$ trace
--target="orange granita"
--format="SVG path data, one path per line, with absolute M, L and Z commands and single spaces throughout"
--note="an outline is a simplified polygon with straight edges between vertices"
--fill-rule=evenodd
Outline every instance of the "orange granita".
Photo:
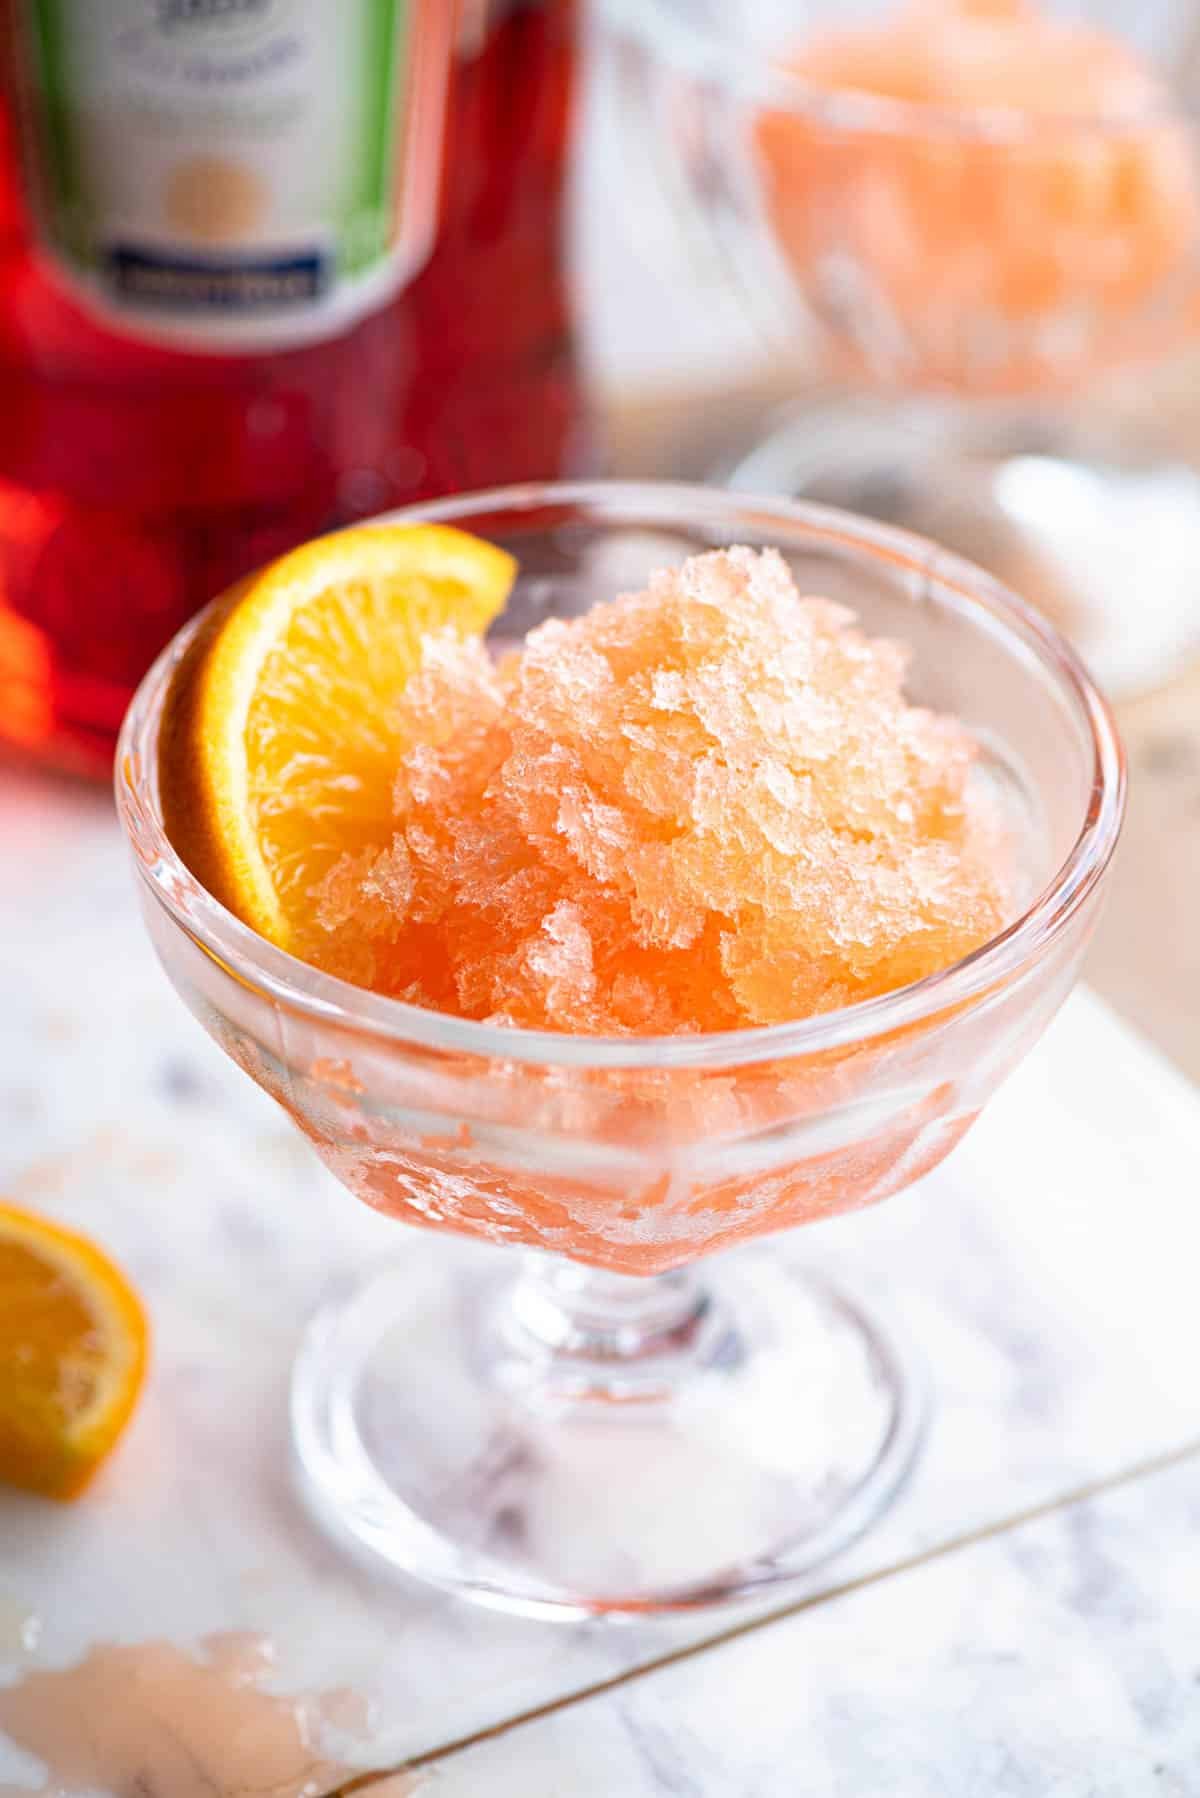
M 1045 16 L 1026 0 L 912 0 L 891 16 L 814 35 L 787 58 L 786 69 L 803 83 L 791 108 L 762 114 L 755 137 L 767 204 L 777 241 L 822 314 L 865 351 L 915 375 L 1014 386 L 1052 363 L 1067 371 L 1146 340 L 1152 348 L 1182 308 L 1191 280 L 1200 209 L 1189 139 L 1164 85 L 1134 50 L 1109 33 L 1076 21 Z M 864 100 L 900 102 L 894 109 L 862 106 Z
M 905 701 L 906 652 L 894 642 L 865 638 L 844 607 L 800 595 L 780 554 L 736 548 L 704 554 L 652 577 L 648 588 L 532 631 L 521 650 L 493 663 L 482 644 L 438 634 L 426 639 L 421 666 L 397 697 L 400 756 L 390 836 L 333 866 L 314 895 L 320 928 L 312 953 L 322 964 L 396 997 L 474 1018 L 575 1032 L 672 1032 L 764 1025 L 828 1010 L 915 981 L 971 951 L 1002 927 L 1009 898 L 1002 832 L 984 789 L 970 777 L 976 748 L 964 726 Z

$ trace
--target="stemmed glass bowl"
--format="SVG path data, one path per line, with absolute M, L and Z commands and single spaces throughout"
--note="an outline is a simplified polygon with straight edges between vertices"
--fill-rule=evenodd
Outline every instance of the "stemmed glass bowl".
M 778 409 L 754 443 L 721 447 L 719 472 L 735 486 L 839 503 L 946 541 L 1015 585 L 1067 630 L 1106 689 L 1128 692 L 1162 677 L 1200 645 L 1200 416 L 1190 402 L 1200 345 L 1200 10 L 1189 0 L 1139 8 L 1108 0 L 956 0 L 959 13 L 976 15 L 961 43 L 946 0 L 605 0 L 624 124 L 644 181 L 656 174 L 694 252 L 725 268 L 785 376 Z M 968 104 L 922 98 L 955 65 Z M 674 279 L 675 304 L 690 303 L 682 267 Z M 1072 30 L 1055 51 L 1044 34 Z
M 1068 645 L 989 576 L 922 540 L 823 508 L 680 486 L 601 484 L 517 488 L 449 500 L 421 510 L 511 550 L 521 573 L 496 633 L 503 647 L 549 617 L 573 615 L 692 552 L 733 543 L 780 548 L 804 590 L 851 603 L 870 632 L 905 640 L 913 649 L 910 696 L 963 719 L 983 746 L 979 774 L 1004 801 L 1019 837 L 1027 898 L 1008 929 L 974 954 L 922 982 L 831 1014 L 753 1030 L 654 1038 L 573 1035 L 496 1026 L 423 1010 L 343 983 L 277 950 L 224 910 L 187 870 L 163 831 L 157 747 L 167 689 L 196 624 L 178 637 L 143 681 L 118 750 L 117 792 L 149 933 L 170 980 L 209 1033 L 286 1110 L 351 1193 L 426 1233 L 398 1232 L 396 1261 L 333 1298 L 311 1324 L 296 1364 L 290 1401 L 296 1458 L 309 1499 L 330 1528 L 393 1567 L 482 1601 L 536 1615 L 618 1614 L 696 1608 L 768 1592 L 837 1551 L 881 1513 L 910 1468 L 922 1428 L 922 1384 L 885 1316 L 809 1272 L 777 1232 L 870 1204 L 914 1181 L 946 1156 L 1061 1003 L 1076 976 L 1122 816 L 1124 763 L 1109 713 Z

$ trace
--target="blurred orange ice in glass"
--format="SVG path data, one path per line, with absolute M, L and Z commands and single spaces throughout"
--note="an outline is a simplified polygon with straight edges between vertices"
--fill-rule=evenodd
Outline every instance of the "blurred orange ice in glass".
M 1200 209 L 1189 140 L 1164 84 L 1130 47 L 1094 26 L 1044 16 L 1023 0 L 916 0 L 889 18 L 815 34 L 782 64 L 803 103 L 761 114 L 754 132 L 767 209 L 778 244 L 824 321 L 865 356 L 920 383 L 1016 389 L 1054 373 L 1068 379 L 1099 362 L 1162 348 L 1163 337 L 1179 331 L 1191 282 Z

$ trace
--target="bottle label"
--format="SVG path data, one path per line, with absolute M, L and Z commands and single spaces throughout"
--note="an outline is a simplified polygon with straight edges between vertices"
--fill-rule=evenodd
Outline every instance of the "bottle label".
M 27 0 L 18 11 L 23 120 L 35 213 L 43 248 L 78 295 L 115 325 L 143 336 L 204 350 L 262 350 L 333 335 L 394 292 L 418 270 L 432 248 L 454 12 L 453 0 Z

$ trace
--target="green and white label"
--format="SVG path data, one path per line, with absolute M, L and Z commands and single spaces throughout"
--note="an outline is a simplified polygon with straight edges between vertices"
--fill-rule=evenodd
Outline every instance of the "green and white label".
M 80 297 L 128 330 L 202 350 L 273 347 L 331 335 L 390 295 L 422 265 L 433 240 L 453 8 L 446 0 L 23 0 L 21 44 L 28 158 L 43 246 Z

